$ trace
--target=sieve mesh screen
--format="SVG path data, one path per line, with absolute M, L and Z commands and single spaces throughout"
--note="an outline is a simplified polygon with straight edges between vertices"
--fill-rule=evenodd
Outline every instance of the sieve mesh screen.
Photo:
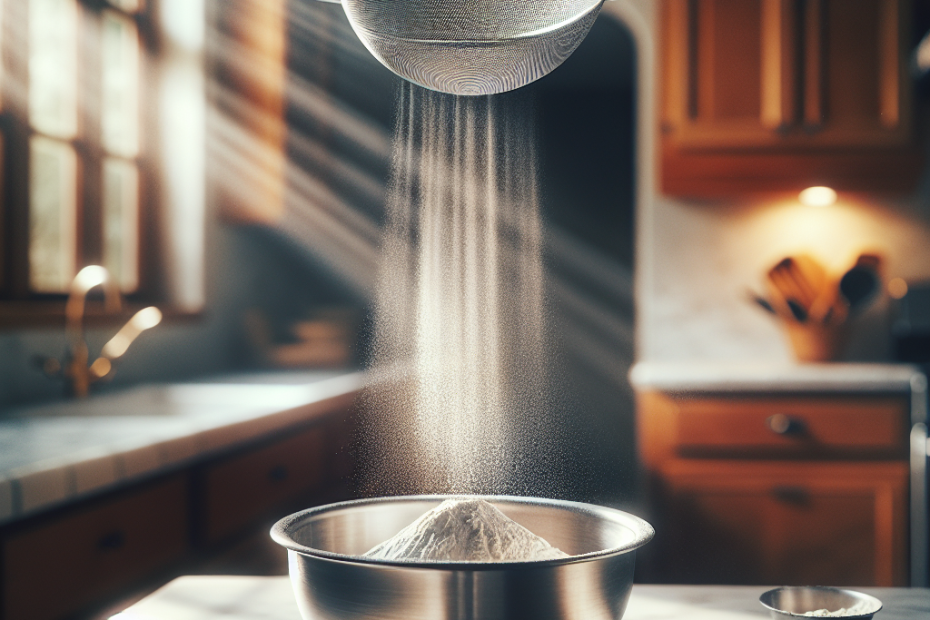
M 379 61 L 403 78 L 432 90 L 461 95 L 487 95 L 516 89 L 544 76 L 561 64 L 578 46 L 590 30 L 604 0 L 343 0 L 343 5 L 355 32 Z

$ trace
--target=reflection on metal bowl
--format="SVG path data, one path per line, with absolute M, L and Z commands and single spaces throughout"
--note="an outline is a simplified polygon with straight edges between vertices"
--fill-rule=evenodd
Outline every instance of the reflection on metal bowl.
M 554 500 L 496 496 L 480 496 L 520 524 L 569 554 L 570 558 L 529 562 L 473 563 L 469 562 L 417 563 L 395 562 L 360 557 L 369 549 L 391 537 L 449 496 L 413 496 L 350 501 L 302 511 L 279 521 L 270 532 L 275 541 L 288 549 L 291 580 L 303 619 L 456 620 L 618 620 L 623 616 L 632 586 L 635 550 L 651 540 L 655 530 L 643 520 L 618 510 L 586 504 Z
M 870 620 L 882 607 L 882 603 L 874 597 L 857 591 L 819 586 L 780 587 L 766 592 L 760 596 L 760 603 L 768 609 L 773 620 L 790 619 L 821 616 L 840 617 L 850 620 Z

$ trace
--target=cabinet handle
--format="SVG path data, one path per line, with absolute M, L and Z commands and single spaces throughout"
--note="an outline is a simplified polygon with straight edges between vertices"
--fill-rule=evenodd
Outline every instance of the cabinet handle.
M 99 551 L 114 551 L 122 548 L 125 543 L 125 536 L 123 532 L 119 530 L 114 530 L 102 536 L 97 542 L 96 546 Z
M 766 419 L 765 423 L 767 428 L 774 433 L 784 436 L 798 436 L 804 434 L 805 428 L 804 422 L 785 414 L 774 414 Z
M 274 466 L 268 473 L 269 480 L 276 482 L 283 481 L 288 478 L 288 471 L 286 467 L 282 465 Z
M 777 486 L 772 489 L 772 494 L 779 500 L 785 503 L 801 506 L 806 505 L 810 503 L 810 493 L 806 488 L 794 486 Z

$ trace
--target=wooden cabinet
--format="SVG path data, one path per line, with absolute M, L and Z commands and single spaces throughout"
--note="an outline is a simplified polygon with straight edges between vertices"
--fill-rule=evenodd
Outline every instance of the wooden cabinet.
M 677 195 L 720 196 L 767 192 L 794 192 L 812 185 L 829 185 L 841 190 L 878 191 L 909 191 L 920 172 L 911 84 L 907 72 L 907 58 L 911 46 L 911 3 L 907 0 L 666 0 L 662 10 L 662 183 L 664 192 Z
M 229 549 L 237 540 L 261 530 L 266 537 L 267 525 L 295 510 L 350 497 L 354 463 L 351 450 L 356 424 L 354 401 L 358 393 L 354 392 L 278 414 L 291 417 L 292 423 L 272 433 L 255 436 L 217 452 L 206 453 L 171 472 L 65 506 L 0 527 L 0 620 L 55 620 L 71 618 L 142 585 L 157 588 L 165 577 L 175 575 Z
M 324 452 L 324 427 L 315 426 L 205 466 L 203 471 L 202 516 L 202 535 L 204 543 L 211 545 L 239 532 L 269 513 L 319 489 L 323 485 L 325 460 L 330 455 Z
M 188 476 L 179 474 L 145 486 L 12 532 L 3 542 L 3 573 L 4 578 L 2 616 L 6 620 L 52 620 L 66 616 L 75 610 L 109 595 L 184 557 L 189 546 Z
M 647 470 L 657 532 L 651 579 L 672 583 L 803 584 L 887 586 L 907 584 L 908 481 L 907 432 L 909 398 L 896 395 L 853 396 L 849 395 L 689 396 L 648 392 L 640 394 L 638 416 L 640 451 Z

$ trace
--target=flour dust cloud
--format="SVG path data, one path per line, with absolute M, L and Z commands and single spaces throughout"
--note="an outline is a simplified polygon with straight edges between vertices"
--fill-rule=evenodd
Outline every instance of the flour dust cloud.
M 549 395 L 542 239 L 531 102 L 522 96 L 455 97 L 404 84 L 399 97 L 392 169 L 376 307 L 373 362 L 386 378 L 370 390 L 366 401 L 364 492 L 376 494 L 419 493 L 522 493 L 530 479 L 554 478 L 550 447 L 556 439 L 546 419 L 552 408 Z

